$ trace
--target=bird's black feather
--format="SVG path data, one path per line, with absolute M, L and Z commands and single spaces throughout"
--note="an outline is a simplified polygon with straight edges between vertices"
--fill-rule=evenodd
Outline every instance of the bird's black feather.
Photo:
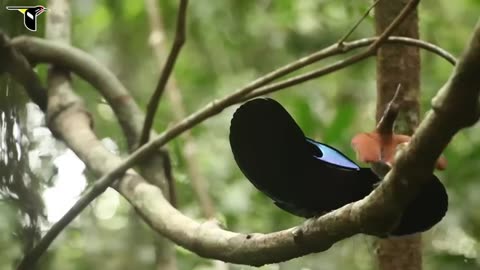
M 278 207 L 297 216 L 308 217 L 317 216 L 363 198 L 371 192 L 380 180 L 369 168 L 361 168 L 337 150 L 329 146 L 307 138 L 291 116 L 280 104 L 271 99 L 260 98 L 249 101 L 241 106 L 235 113 L 232 119 L 230 129 L 230 143 L 234 157 L 240 169 L 253 185 L 272 199 Z M 398 235 L 408 234 L 426 230 L 441 220 L 446 211 L 448 201 L 444 187 L 438 179 L 432 175 L 432 180 L 421 190 L 419 195 L 407 208 L 400 223 L 391 234 Z

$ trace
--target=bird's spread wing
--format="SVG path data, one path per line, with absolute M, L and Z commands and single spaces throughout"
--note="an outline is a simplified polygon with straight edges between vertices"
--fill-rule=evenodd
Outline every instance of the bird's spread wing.
M 307 138 L 291 116 L 280 104 L 271 99 L 262 98 L 249 101 L 241 106 L 235 113 L 232 119 L 230 129 L 230 143 L 235 160 L 243 173 L 258 189 L 274 200 L 275 204 L 280 208 L 295 215 L 306 217 L 317 215 L 339 208 L 344 205 L 361 199 L 370 193 L 380 181 L 379 177 L 367 168 L 361 168 L 338 150 L 334 148 Z M 421 189 L 418 196 L 407 206 L 397 227 L 392 231 L 392 235 L 403 235 L 423 231 L 429 229 L 443 218 L 448 207 L 448 197 L 444 187 L 434 174 Z
M 274 100 L 261 98 L 252 100 L 239 107 L 232 118 L 229 137 L 232 151 L 237 164 L 246 177 L 260 190 L 275 200 L 281 201 L 290 194 L 294 186 L 295 180 L 304 169 L 305 161 L 310 149 L 306 143 L 304 134 L 297 124 L 284 108 Z
M 238 165 L 247 178 L 260 190 L 273 199 L 280 208 L 299 216 L 311 216 L 333 210 L 351 202 L 361 199 L 370 193 L 373 188 L 373 183 L 380 180 L 372 173 L 369 174 L 362 170 L 352 161 L 335 149 L 307 138 L 291 116 L 280 104 L 273 100 L 261 98 L 252 100 L 242 105 L 235 113 L 231 122 L 230 133 L 230 142 L 233 154 Z

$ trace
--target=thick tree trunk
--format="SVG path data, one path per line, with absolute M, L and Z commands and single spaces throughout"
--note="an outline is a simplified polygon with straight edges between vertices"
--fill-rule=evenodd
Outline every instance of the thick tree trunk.
M 385 107 L 392 98 L 399 84 L 401 84 L 401 92 L 403 96 L 402 109 L 396 123 L 396 133 L 411 134 L 414 130 L 418 123 L 419 115 L 420 61 L 419 50 L 414 47 L 405 47 L 394 45 L 386 45 L 379 51 L 377 59 L 377 97 L 376 120 L 379 121 L 384 111 Z M 422 269 L 421 240 L 421 234 L 410 236 L 386 239 L 382 239 L 377 241 L 376 253 L 379 269 L 384 270 L 404 270 L 408 269 L 415 270 Z M 375 17 L 376 33 L 379 34 L 386 28 L 400 11 L 406 4 L 409 0 L 386 0 L 379 2 L 375 8 Z M 418 21 L 418 14 L 414 11 L 396 31 L 395 35 L 404 36 L 415 38 L 419 38 Z

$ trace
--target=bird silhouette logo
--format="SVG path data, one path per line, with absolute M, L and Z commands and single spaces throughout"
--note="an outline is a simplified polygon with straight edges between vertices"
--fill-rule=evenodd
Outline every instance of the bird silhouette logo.
M 37 17 L 41 14 L 47 10 L 44 6 L 39 5 L 37 6 L 7 6 L 6 9 L 9 10 L 16 10 L 20 12 L 24 15 L 24 24 L 27 29 L 34 32 L 37 31 Z

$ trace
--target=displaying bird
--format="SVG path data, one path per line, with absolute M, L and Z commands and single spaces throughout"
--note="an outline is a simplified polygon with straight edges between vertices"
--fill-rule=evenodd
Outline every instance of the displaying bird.
M 332 147 L 305 137 L 304 133 L 286 110 L 275 100 L 267 98 L 258 98 L 249 101 L 239 107 L 232 117 L 229 137 L 232 151 L 237 164 L 243 173 L 254 186 L 273 200 L 278 207 L 292 214 L 307 218 L 319 216 L 365 197 L 377 186 L 381 179 L 368 168 L 362 168 L 339 151 Z M 417 197 L 407 206 L 398 225 L 390 234 L 395 235 L 405 235 L 428 230 L 442 219 L 448 207 L 448 198 L 444 186 L 432 173 L 431 178 L 421 189 Z

